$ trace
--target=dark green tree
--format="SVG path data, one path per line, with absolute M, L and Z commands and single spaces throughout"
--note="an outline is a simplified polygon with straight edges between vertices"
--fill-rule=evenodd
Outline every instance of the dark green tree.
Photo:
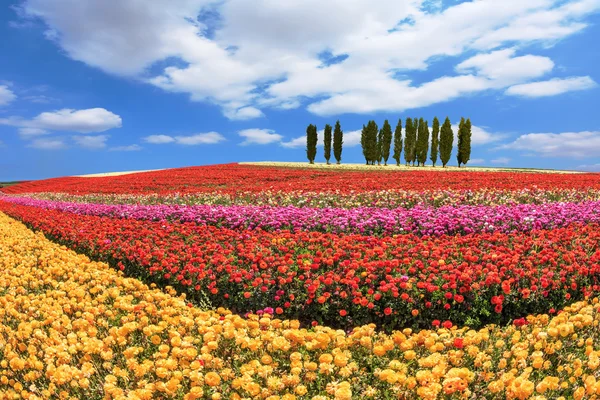
M 412 166 L 414 166 L 414 164 L 417 159 L 417 155 L 416 151 L 417 147 L 417 139 L 418 133 L 419 121 L 417 118 L 413 118 L 413 126 L 411 136 L 411 140 L 412 144 L 411 147 L 411 156 Z
M 459 127 L 458 151 L 457 156 L 458 166 L 460 167 L 461 164 L 466 165 L 470 159 L 471 149 L 471 124 L 470 119 L 465 120 L 462 117 Z
M 369 157 L 369 141 L 367 126 L 363 125 L 361 133 L 361 145 L 364 158 L 365 156 L 366 165 L 369 165 L 370 160 Z
M 407 167 L 412 160 L 411 157 L 412 152 L 411 148 L 413 145 L 412 141 L 413 137 L 412 135 L 413 131 L 413 121 L 411 118 L 407 118 L 406 121 L 405 131 L 404 150 L 404 156 Z
M 399 120 L 394 133 L 394 150 L 393 157 L 396 161 L 397 166 L 399 166 L 400 162 L 403 141 L 402 138 L 402 123 L 400 118 Z
M 380 129 L 378 133 L 377 142 L 377 155 L 376 160 L 377 158 L 377 164 L 380 165 L 383 157 L 383 129 Z
M 338 120 L 335 125 L 333 136 L 333 149 L 334 157 L 339 165 L 341 161 L 342 152 L 343 140 L 343 132 L 339 120 Z
M 317 126 L 310 124 L 307 128 L 306 132 L 307 134 L 307 146 L 306 151 L 308 159 L 310 164 L 314 164 L 315 159 L 317 151 L 317 144 L 318 140 L 317 133 Z
M 417 165 L 425 166 L 424 165 L 427 159 L 427 156 L 429 144 L 429 135 L 428 122 L 421 118 L 420 117 L 418 131 L 416 151 Z
M 454 136 L 451 124 L 448 116 L 441 128 L 440 135 L 440 145 L 439 143 L 440 160 L 445 168 L 451 157 L 452 150 L 453 144 Z
M 367 125 L 369 141 L 369 158 L 373 166 L 378 159 L 379 155 L 378 156 L 379 151 L 378 140 L 379 129 L 375 121 L 371 120 Z
M 439 131 L 440 127 L 438 118 L 434 117 L 433 121 L 431 146 L 430 159 L 432 162 L 434 168 L 437 161 L 439 146 Z
M 391 126 L 387 120 L 385 120 L 383 125 L 381 138 L 382 142 L 381 149 L 381 156 L 384 162 L 384 166 L 387 166 L 387 162 L 389 158 L 392 138 L 392 131 Z
M 326 160 L 326 164 L 329 165 L 330 163 L 331 152 L 332 138 L 332 129 L 331 125 L 327 124 L 326 123 L 324 130 L 324 156 Z

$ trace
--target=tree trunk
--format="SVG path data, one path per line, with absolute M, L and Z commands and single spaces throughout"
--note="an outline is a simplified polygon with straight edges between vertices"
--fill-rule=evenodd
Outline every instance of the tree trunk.
M 340 163 L 340 161 L 337 161 L 336 164 L 339 165 Z

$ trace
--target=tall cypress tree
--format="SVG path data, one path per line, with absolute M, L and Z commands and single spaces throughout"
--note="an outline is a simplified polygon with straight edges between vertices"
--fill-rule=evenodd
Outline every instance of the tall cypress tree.
M 440 135 L 440 142 L 439 144 L 440 160 L 445 168 L 450 159 L 453 145 L 454 136 L 449 118 L 447 117 L 444 123 L 441 128 Z
M 377 164 L 380 165 L 383 157 L 383 129 L 380 129 L 378 133 L 377 144 Z
M 413 122 L 411 118 L 407 118 L 406 121 L 405 133 L 404 148 L 404 156 L 407 167 L 412 160 L 411 157 L 412 136 L 413 126 Z
M 411 150 L 411 158 L 412 164 L 414 167 L 414 164 L 417 159 L 416 146 L 417 148 L 417 141 L 419 122 L 417 118 L 413 118 L 413 130 L 411 136 L 412 136 L 411 141 L 412 141 Z
M 371 120 L 367 125 L 369 142 L 369 158 L 373 166 L 378 159 L 378 138 L 379 130 L 377 125 L 375 121 Z
M 461 118 L 461 124 L 459 128 L 459 145 L 457 158 L 460 168 L 460 164 L 466 165 L 470 159 L 471 149 L 471 124 L 470 119 L 465 120 Z
M 427 159 L 428 148 L 429 144 L 429 134 L 428 123 L 422 118 L 420 118 L 418 132 L 416 150 L 417 166 L 421 165 L 423 166 Z
M 465 131 L 464 129 L 465 121 L 464 117 L 461 117 L 461 118 L 458 129 L 458 148 L 456 157 L 457 157 L 458 166 L 460 169 L 460 167 L 463 162 L 463 154 L 462 154 L 464 147 Z
M 431 146 L 430 159 L 432 162 L 434 168 L 437 161 L 439 145 L 439 121 L 437 117 L 434 117 L 433 121 Z
M 402 123 L 400 118 L 399 120 L 394 133 L 394 150 L 393 157 L 396 161 L 396 165 L 399 166 L 402 149 L 403 140 L 402 139 Z
M 331 163 L 329 162 L 331 155 L 332 133 L 332 129 L 331 125 L 327 124 L 326 124 L 324 130 L 324 156 L 326 160 L 326 164 L 328 165 Z
M 340 164 L 341 160 L 342 153 L 343 139 L 343 132 L 339 120 L 338 120 L 335 125 L 333 136 L 333 150 L 335 159 L 337 164 Z
M 363 123 L 363 127 L 361 133 L 361 144 L 363 155 L 364 156 L 366 161 L 366 165 L 369 165 L 369 140 L 367 127 Z
M 315 156 L 316 158 L 318 137 L 317 136 L 317 126 L 310 124 L 307 128 L 306 133 L 307 131 L 307 146 L 306 151 L 308 160 L 310 164 L 314 164 Z
M 392 138 L 392 133 L 391 126 L 387 120 L 385 120 L 383 125 L 382 132 L 382 145 L 381 155 L 384 162 L 384 166 L 387 166 L 387 162 L 389 158 Z

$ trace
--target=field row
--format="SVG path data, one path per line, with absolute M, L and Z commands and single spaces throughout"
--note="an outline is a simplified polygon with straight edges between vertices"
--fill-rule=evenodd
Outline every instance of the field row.
M 505 323 L 530 313 L 550 312 L 600 289 L 600 227 L 594 224 L 510 234 L 485 233 L 462 236 L 418 237 L 411 234 L 383 237 L 305 232 L 240 231 L 188 223 L 154 222 L 81 215 L 0 202 L 0 210 L 47 234 L 50 238 L 97 259 L 104 260 L 141 278 L 174 285 L 193 299 L 209 297 L 214 306 L 224 306 L 240 313 L 268 308 L 283 316 L 297 318 L 308 324 L 313 320 L 339 327 L 350 327 L 372 322 L 385 329 L 408 326 L 421 327 L 448 320 L 456 324 L 479 326 L 485 323 Z
M 280 191 L 285 192 L 337 192 L 341 193 L 395 190 L 428 191 L 443 190 L 467 190 L 476 191 L 482 189 L 517 190 L 528 188 L 555 190 L 566 189 L 600 190 L 600 181 L 597 174 L 571 174 L 566 180 L 564 174 L 544 174 L 520 172 L 493 172 L 453 171 L 444 172 L 412 170 L 405 172 L 363 171 L 336 171 L 267 167 L 248 165 L 228 164 L 220 165 L 173 169 L 118 176 L 89 178 L 67 177 L 22 183 L 3 189 L 5 193 L 58 192 L 76 194 L 100 193 L 105 194 L 180 194 L 221 192 L 227 194 L 246 192 Z
M 300 329 L 298 321 L 280 320 L 268 314 L 243 318 L 224 310 L 202 311 L 167 292 L 151 289 L 138 280 L 124 277 L 104 264 L 95 262 L 56 245 L 0 213 L 0 316 L 0 391 L 11 398 L 40 399 L 52 398 L 133 399 L 171 398 L 176 399 L 237 399 L 261 397 L 267 399 L 349 399 L 359 397 L 378 399 L 494 398 L 527 399 L 592 398 L 600 393 L 600 382 L 596 377 L 600 362 L 597 339 L 597 329 L 600 319 L 597 300 L 575 303 L 556 316 L 530 316 L 504 328 L 488 327 L 478 331 L 461 328 L 426 330 L 414 333 L 409 329 L 388 334 L 374 332 L 373 326 L 358 327 L 349 333 L 320 326 L 308 330 Z
M 250 229 L 330 232 L 335 233 L 354 233 L 364 235 L 388 235 L 412 233 L 419 235 L 448 235 L 484 232 L 523 232 L 535 229 L 553 229 L 574 224 L 600 223 L 600 201 L 573 203 L 524 204 L 511 206 L 447 206 L 436 208 L 415 207 L 410 209 L 360 208 L 345 209 L 335 208 L 326 208 L 259 206 L 221 206 L 205 205 L 191 206 L 169 205 L 113 205 L 63 202 L 20 197 L 0 196 L 0 201 L 50 210 L 66 211 L 75 214 L 158 221 L 165 220 L 183 222 L 193 222 L 200 225 L 208 225 L 233 229 Z

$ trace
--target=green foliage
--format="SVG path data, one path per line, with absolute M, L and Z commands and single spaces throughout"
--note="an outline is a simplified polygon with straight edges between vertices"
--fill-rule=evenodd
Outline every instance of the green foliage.
M 391 126 L 387 120 L 385 120 L 382 130 L 382 136 L 381 155 L 385 166 L 389 158 L 392 138 L 392 131 Z
M 402 149 L 403 142 L 402 137 L 402 122 L 400 118 L 399 120 L 394 133 L 394 150 L 393 157 L 396 161 L 396 165 L 399 166 L 400 164 L 400 160 Z
M 453 145 L 454 136 L 449 118 L 447 117 L 441 129 L 440 134 L 440 141 L 439 145 L 440 159 L 444 168 L 450 159 Z
M 332 129 L 331 125 L 327 124 L 326 123 L 324 130 L 324 156 L 326 160 L 327 165 L 331 162 L 329 162 L 331 156 L 332 134 Z
M 378 133 L 377 142 L 377 157 L 376 155 L 377 164 L 380 165 L 383 157 L 383 129 L 380 129 Z
M 437 161 L 438 156 L 439 144 L 439 131 L 440 129 L 438 117 L 434 117 L 433 121 L 432 132 L 431 146 L 430 159 L 434 167 Z
M 309 124 L 306 131 L 307 135 L 307 146 L 306 150 L 307 158 L 310 164 L 313 164 L 316 156 L 317 150 L 317 144 L 318 140 L 317 133 L 317 129 L 316 125 Z
M 364 124 L 361 134 L 361 144 L 363 152 L 367 165 L 372 164 L 373 166 L 378 157 L 378 136 L 379 130 L 377 125 L 374 120 L 370 120 L 366 126 Z
M 343 132 L 341 128 L 340 121 L 338 120 L 335 125 L 333 136 L 333 149 L 334 157 L 339 165 L 341 161 L 343 142 Z
M 416 156 L 418 165 L 424 165 L 427 159 L 427 156 L 429 144 L 429 135 L 428 122 L 421 118 L 420 117 L 419 124 L 417 141 L 416 150 Z
M 468 118 L 466 122 L 463 116 L 460 122 L 459 126 L 458 139 L 458 145 L 457 160 L 459 168 L 461 164 L 466 165 L 470 158 L 471 148 L 471 123 Z
M 412 152 L 412 147 L 414 146 L 413 127 L 413 121 L 411 118 L 407 118 L 406 123 L 405 131 L 404 150 L 404 157 L 407 166 L 413 159 L 411 158 Z

